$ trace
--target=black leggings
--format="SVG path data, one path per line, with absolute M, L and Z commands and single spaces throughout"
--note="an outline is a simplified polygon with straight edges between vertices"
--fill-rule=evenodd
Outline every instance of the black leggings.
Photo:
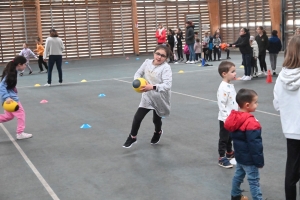
M 151 109 L 148 109 L 139 107 L 134 117 L 132 125 L 131 134 L 133 136 L 137 136 L 140 125 L 142 121 L 147 114 Z M 153 122 L 155 126 L 155 132 L 158 133 L 161 131 L 162 123 L 161 117 L 157 115 L 156 111 L 154 109 L 153 112 Z
M 48 69 L 47 63 L 43 60 L 43 56 L 39 55 L 38 60 L 38 64 L 41 72 L 42 71 L 43 71 L 42 63 L 45 67 L 47 71 Z
M 183 59 L 183 53 L 182 46 L 182 42 L 180 43 L 179 41 L 177 44 L 178 59 L 178 60 Z
M 260 67 L 262 72 L 267 72 L 267 66 L 265 60 L 266 54 L 262 54 L 264 55 L 259 55 L 258 60 L 259 58 Z
M 232 152 L 232 140 L 230 136 L 230 132 L 224 128 L 224 123 L 223 121 L 219 121 L 219 128 L 220 126 L 219 136 L 218 149 L 219 155 L 220 157 L 224 157 L 226 154 L 227 151 L 228 153 Z
M 285 182 L 285 190 L 286 200 L 296 200 L 296 196 L 297 192 L 296 185 L 300 178 L 300 140 L 288 139 L 287 140 L 287 159 L 286 163 Z

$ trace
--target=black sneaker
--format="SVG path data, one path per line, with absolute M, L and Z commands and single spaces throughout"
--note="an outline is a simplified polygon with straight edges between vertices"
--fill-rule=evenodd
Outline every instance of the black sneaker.
M 158 133 L 154 132 L 154 134 L 151 140 L 151 144 L 158 144 L 160 140 L 162 133 L 163 135 L 163 130 L 161 130 L 161 133 Z
M 125 148 L 129 148 L 135 143 L 137 143 L 137 139 L 136 138 L 132 138 L 130 134 L 123 146 Z
M 226 151 L 226 158 L 229 160 L 233 159 L 235 157 L 234 152 L 233 150 L 231 153 L 227 153 Z
M 19 76 L 23 76 L 23 73 L 20 73 Z
M 273 73 L 274 76 L 277 75 L 275 71 Z
M 227 59 L 231 59 L 231 57 L 227 57 Z
M 29 74 L 30 75 L 34 72 L 32 71 L 30 71 Z

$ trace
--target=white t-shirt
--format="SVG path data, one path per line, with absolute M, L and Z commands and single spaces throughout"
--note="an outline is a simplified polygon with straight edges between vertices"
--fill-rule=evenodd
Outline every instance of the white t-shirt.
M 217 95 L 219 111 L 218 118 L 218 120 L 225 122 L 225 121 L 230 114 L 232 110 L 238 110 L 238 105 L 236 102 L 236 92 L 233 84 L 225 83 L 227 82 L 222 81 L 218 89 Z

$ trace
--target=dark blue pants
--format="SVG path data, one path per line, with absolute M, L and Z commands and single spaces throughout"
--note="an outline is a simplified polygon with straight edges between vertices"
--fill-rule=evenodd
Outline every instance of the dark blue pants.
M 54 64 L 56 64 L 57 69 L 58 71 L 59 79 L 59 83 L 62 83 L 63 82 L 62 77 L 62 55 L 51 55 L 49 56 L 48 65 L 48 84 L 51 84 L 52 78 L 52 72 Z
M 242 54 L 242 57 L 244 66 L 244 70 L 245 76 L 250 76 L 251 74 L 251 64 L 252 54 Z

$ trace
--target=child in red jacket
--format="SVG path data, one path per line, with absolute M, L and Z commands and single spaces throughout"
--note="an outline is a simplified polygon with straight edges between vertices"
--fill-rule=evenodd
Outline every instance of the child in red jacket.
M 156 32 L 157 43 L 158 45 L 165 44 L 166 42 L 166 30 L 161 23 L 160 25 L 159 23 L 159 26 Z
M 230 114 L 225 122 L 224 127 L 229 131 L 230 131 L 233 142 L 235 153 L 236 162 L 237 162 L 235 174 L 233 178 L 232 183 L 231 200 L 238 200 L 245 199 L 240 188 L 240 186 L 244 178 L 246 174 L 247 176 L 250 187 L 250 190 L 253 200 L 262 200 L 262 194 L 259 182 L 260 178 L 259 173 L 259 168 L 263 168 L 264 164 L 263 147 L 261 135 L 261 126 L 257 119 L 249 112 L 255 112 L 257 105 L 258 96 L 256 92 L 252 90 L 246 89 L 240 89 L 236 96 L 236 101 L 240 107 L 240 111 L 232 110 Z

